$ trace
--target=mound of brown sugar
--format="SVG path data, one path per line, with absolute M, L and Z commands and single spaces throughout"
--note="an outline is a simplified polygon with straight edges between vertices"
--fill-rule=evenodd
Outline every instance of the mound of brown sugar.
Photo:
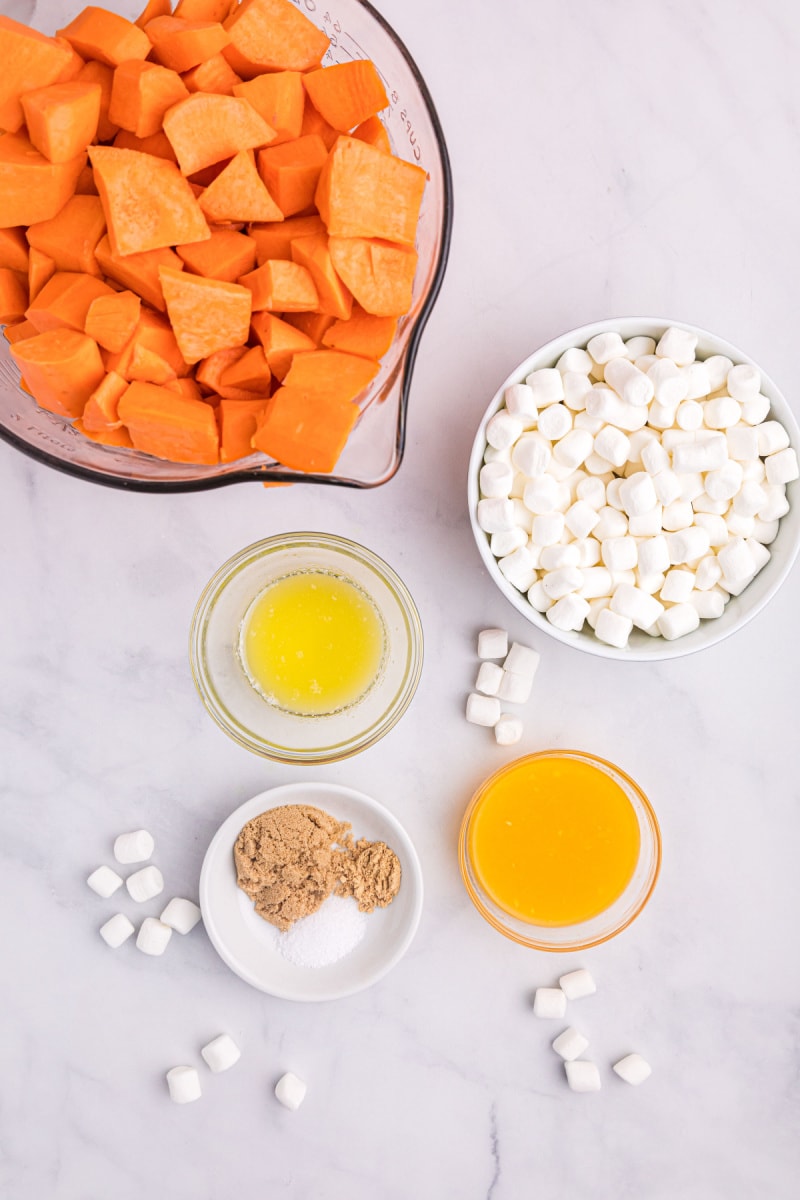
M 400 887 L 401 867 L 396 854 L 384 842 L 352 841 L 349 823 L 339 821 L 324 810 L 309 805 L 287 805 L 263 813 L 249 821 L 239 833 L 234 849 L 238 885 L 253 901 L 258 914 L 282 931 L 288 930 L 295 921 L 316 911 L 329 895 L 353 896 L 361 911 L 367 912 L 390 904 Z

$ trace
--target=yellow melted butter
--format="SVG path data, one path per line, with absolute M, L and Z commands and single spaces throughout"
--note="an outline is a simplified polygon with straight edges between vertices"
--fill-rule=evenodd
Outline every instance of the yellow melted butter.
M 382 618 L 369 596 L 356 584 L 339 575 L 318 571 L 303 571 L 273 581 L 251 604 L 242 622 L 239 653 L 249 681 L 271 703 L 284 710 L 301 715 L 317 716 L 331 714 L 353 705 L 365 695 L 380 674 L 385 651 L 386 635 Z

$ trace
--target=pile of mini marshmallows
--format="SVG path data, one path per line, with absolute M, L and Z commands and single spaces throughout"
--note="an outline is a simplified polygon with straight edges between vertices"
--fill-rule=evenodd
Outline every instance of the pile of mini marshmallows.
M 769 419 L 770 401 L 760 391 L 760 371 L 719 354 L 696 361 L 696 335 L 672 326 L 657 343 L 650 336 L 624 340 L 617 332 L 598 334 L 584 348 L 569 348 L 552 368 L 536 370 L 522 383 L 506 387 L 503 407 L 488 420 L 477 517 L 505 578 L 561 631 L 581 631 L 587 622 L 600 642 L 624 648 L 634 627 L 672 641 L 697 629 L 701 619 L 720 617 L 731 595 L 739 595 L 771 556 L 768 549 L 789 506 L 785 485 L 799 478 L 797 454 L 782 423 Z
M 575 1092 L 588 1092 L 601 1090 L 601 1077 L 596 1063 L 580 1057 L 590 1045 L 587 1037 L 570 1025 L 552 1041 L 552 1047 L 564 1061 L 565 1071 L 569 1087 Z M 533 1010 L 535 1016 L 546 1019 L 562 1019 L 566 1016 L 567 1002 L 581 999 L 596 992 L 596 984 L 589 970 L 582 968 L 561 976 L 557 988 L 542 987 L 535 990 Z M 651 1067 L 641 1055 L 632 1052 L 612 1065 L 613 1071 L 626 1082 L 635 1086 L 645 1081 L 652 1073 Z
M 194 1066 L 178 1065 L 165 1072 L 170 1099 L 177 1104 L 191 1103 L 202 1096 L 200 1074 Z M 238 1062 L 241 1056 L 241 1051 L 231 1036 L 223 1032 L 202 1048 L 200 1054 L 209 1069 L 215 1074 L 225 1071 Z M 304 1100 L 307 1088 L 305 1082 L 291 1072 L 287 1072 L 279 1080 L 274 1089 L 277 1100 L 288 1109 L 296 1111 Z
M 174 931 L 183 934 L 189 933 L 201 919 L 201 911 L 194 902 L 175 896 L 168 903 L 158 918 L 151 916 L 145 917 L 139 929 L 135 944 L 140 951 L 151 956 L 159 956 L 163 954 Z M 112 868 L 102 864 L 87 879 L 88 886 L 105 900 L 111 898 L 124 883 L 131 898 L 138 903 L 146 902 L 163 893 L 164 883 L 161 871 L 154 865 L 143 867 L 129 875 L 125 880 Z M 118 864 L 131 865 L 145 862 L 152 856 L 155 845 L 152 835 L 147 830 L 137 830 L 117 837 L 114 843 L 114 856 Z M 124 913 L 115 913 L 100 929 L 100 936 L 110 948 L 117 949 L 135 932 L 135 926 Z
M 493 728 L 497 744 L 503 746 L 515 745 L 522 737 L 523 725 L 519 717 L 502 710 L 502 703 L 525 704 L 530 697 L 534 678 L 541 657 L 533 648 L 514 642 L 509 650 L 507 630 L 491 627 L 480 632 L 478 638 L 478 657 L 481 661 L 475 684 L 475 690 L 467 697 L 466 718 L 471 723 Z M 502 665 L 494 660 L 504 659 Z

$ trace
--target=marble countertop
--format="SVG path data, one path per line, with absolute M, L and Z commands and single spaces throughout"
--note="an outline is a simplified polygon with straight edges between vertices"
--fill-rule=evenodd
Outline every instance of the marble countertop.
M 465 471 L 473 431 L 499 382 L 531 349 L 564 330 L 610 314 L 657 313 L 703 326 L 742 346 L 796 402 L 799 247 L 797 232 L 800 16 L 791 0 L 501 4 L 382 0 L 381 10 L 413 52 L 438 105 L 452 158 L 457 208 L 450 268 L 418 355 L 405 462 L 391 483 L 364 494 L 306 486 L 265 491 L 256 484 L 170 498 L 95 488 L 38 465 L 0 442 L 3 525 L 0 876 L 1 1067 L 0 1192 L 8 1200 L 228 1200 L 237 1195 L 304 1200 L 574 1200 L 790 1200 L 798 1175 L 798 805 L 797 714 L 799 569 L 763 614 L 736 636 L 701 654 L 656 665 L 601 661 L 534 634 L 488 580 L 473 543 L 465 510 Z M 259 790 L 301 778 L 346 783 L 378 797 L 403 821 L 420 852 L 427 890 L 422 924 L 407 957 L 375 987 L 342 1001 L 307 1006 L 268 998 L 229 973 L 200 928 L 150 960 L 128 945 L 111 954 L 96 934 L 115 902 L 96 899 L 83 882 L 121 830 L 150 828 L 169 893 L 195 895 L 204 848 L 227 813 Z M 187 669 L 187 629 L 198 591 L 223 560 L 256 538 L 295 528 L 329 531 L 363 542 L 394 565 L 418 601 L 426 636 L 426 667 L 412 709 L 381 743 L 350 761 L 309 771 L 271 765 L 231 743 L 204 714 Z M 537 645 L 543 658 L 520 752 L 553 746 L 586 748 L 621 764 L 652 797 L 664 835 L 663 874 L 648 909 L 622 936 L 576 959 L 531 952 L 497 935 L 475 912 L 461 884 L 455 850 L 459 819 L 477 783 L 513 754 L 463 719 L 479 628 L 496 624 Z M 548 1043 L 556 1030 L 531 1015 L 531 991 L 579 964 L 592 968 L 599 991 L 573 1012 L 604 1072 L 600 1095 L 572 1095 Z M 242 1061 L 226 1075 L 205 1076 L 202 1102 L 179 1108 L 166 1099 L 164 1072 L 225 1029 L 242 1045 Z M 609 1074 L 608 1064 L 633 1049 L 650 1059 L 654 1076 L 636 1091 Z M 271 1088 L 286 1069 L 308 1080 L 308 1099 L 294 1115 L 277 1106 Z M 67 6 L 39 3 L 37 24 Z M 0 10 L 14 14 L 32 5 L 0 0 Z

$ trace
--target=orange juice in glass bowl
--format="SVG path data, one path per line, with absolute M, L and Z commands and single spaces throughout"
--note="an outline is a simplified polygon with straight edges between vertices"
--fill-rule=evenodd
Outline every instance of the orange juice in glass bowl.
M 481 915 L 503 934 L 531 948 L 552 951 L 582 950 L 609 939 L 627 926 L 643 909 L 655 886 L 661 863 L 661 837 L 655 813 L 640 787 L 619 768 L 594 755 L 574 750 L 547 750 L 517 759 L 494 773 L 475 793 L 464 816 L 459 839 L 460 868 L 470 897 Z

